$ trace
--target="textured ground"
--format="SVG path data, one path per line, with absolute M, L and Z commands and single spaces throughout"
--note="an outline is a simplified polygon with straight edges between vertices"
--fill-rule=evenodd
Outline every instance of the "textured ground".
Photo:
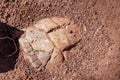
M 64 62 L 63 64 L 59 65 L 52 70 L 50 71 L 46 69 L 44 70 L 39 71 L 35 71 L 33 67 L 26 63 L 23 58 L 22 52 L 21 50 L 13 56 L 9 58 L 0 58 L 0 79 L 3 80 L 120 80 L 120 1 L 118 0 L 42 0 L 0 0 L 0 21 L 8 24 L 18 29 L 21 29 L 27 27 L 31 25 L 35 22 L 41 19 L 48 17 L 54 16 L 67 17 L 75 21 L 76 24 L 81 28 L 82 36 L 82 40 L 75 47 L 70 50 L 68 54 L 69 56 L 68 61 Z

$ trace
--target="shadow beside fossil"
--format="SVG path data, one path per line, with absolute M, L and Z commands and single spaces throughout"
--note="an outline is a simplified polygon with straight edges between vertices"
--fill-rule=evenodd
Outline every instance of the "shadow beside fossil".
M 19 45 L 18 40 L 20 37 L 24 32 L 13 27 L 5 23 L 0 22 L 0 73 L 6 72 L 10 70 L 14 69 L 14 66 L 16 62 L 17 57 L 18 59 L 19 49 Z

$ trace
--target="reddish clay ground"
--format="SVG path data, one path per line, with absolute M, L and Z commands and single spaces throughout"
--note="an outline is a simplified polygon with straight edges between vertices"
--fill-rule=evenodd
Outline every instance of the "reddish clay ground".
M 69 56 L 68 61 L 63 62 L 65 63 L 59 65 L 52 70 L 50 71 L 46 69 L 40 70 L 42 71 L 37 71 L 29 64 L 27 64 L 23 58 L 22 52 L 21 50 L 13 56 L 8 58 L 4 58 L 0 56 L 0 80 L 120 80 L 120 1 L 118 0 L 0 0 L 0 22 L 9 24 L 10 25 L 18 29 L 21 29 L 30 26 L 35 22 L 41 19 L 54 16 L 67 17 L 75 21 L 76 24 L 81 28 L 82 36 L 82 40 L 73 48 L 69 51 L 68 56 Z

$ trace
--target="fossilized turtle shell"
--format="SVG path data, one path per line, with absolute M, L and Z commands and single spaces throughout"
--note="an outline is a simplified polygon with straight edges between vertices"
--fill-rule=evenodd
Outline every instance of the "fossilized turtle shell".
M 53 18 L 46 18 L 39 21 L 32 27 L 27 27 L 29 28 L 25 29 L 25 32 L 19 40 L 21 48 L 23 49 L 24 53 L 24 57 L 27 61 L 31 63 L 33 67 L 38 68 L 36 69 L 41 69 L 41 67 L 46 67 L 48 68 L 56 65 L 62 62 L 64 57 L 62 54 L 62 52 L 66 50 L 68 48 L 80 41 L 81 37 L 80 29 L 74 24 L 69 19 L 56 17 L 51 17 Z

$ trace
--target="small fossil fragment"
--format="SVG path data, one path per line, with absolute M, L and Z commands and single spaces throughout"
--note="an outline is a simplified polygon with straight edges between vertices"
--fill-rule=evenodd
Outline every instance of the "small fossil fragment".
M 76 43 L 80 41 L 81 37 L 80 29 L 74 24 L 69 19 L 56 17 L 51 17 L 53 18 L 46 18 L 37 22 L 33 27 L 28 27 L 30 28 L 25 29 L 25 32 L 19 40 L 21 48 L 23 49 L 24 53 L 24 58 L 28 60 L 32 65 L 34 67 L 38 69 L 41 69 L 39 68 L 44 67 L 49 68 L 54 66 L 62 62 L 63 62 L 64 56 L 62 53 L 72 46 L 76 44 Z

